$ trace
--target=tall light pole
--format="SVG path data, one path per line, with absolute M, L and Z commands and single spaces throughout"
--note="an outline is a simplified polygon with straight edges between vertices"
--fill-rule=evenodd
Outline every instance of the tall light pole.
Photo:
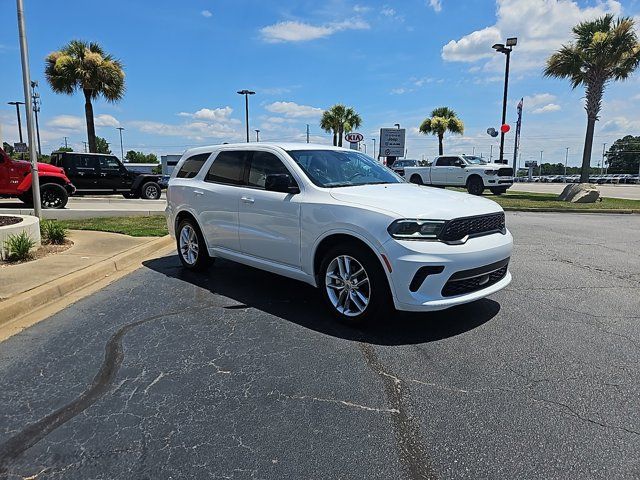
M 566 152 L 564 170 L 564 183 L 566 183 L 567 165 L 568 161 L 569 147 L 566 147 Z
M 31 85 L 28 53 L 28 49 L 24 16 L 23 0 L 16 0 L 18 25 L 21 55 L 24 96 L 27 122 L 27 129 L 29 141 L 29 152 L 31 163 L 31 177 L 32 183 L 31 187 L 33 198 L 34 213 L 36 217 L 41 218 L 41 203 L 37 155 L 35 149 L 35 132 L 33 127 Z
M 310 143 L 310 134 L 309 129 L 310 125 L 308 124 L 306 124 L 306 142 L 307 144 Z
M 400 129 L 400 124 L 399 123 L 395 123 L 394 126 L 398 128 L 396 129 Z
M 248 144 L 250 142 L 249 133 L 249 106 L 248 99 L 249 95 L 253 95 L 256 93 L 253 91 L 245 89 L 244 89 L 237 92 L 238 94 L 246 96 L 245 97 L 245 110 L 246 132 L 246 140 Z
M 261 141 L 259 140 L 259 136 L 260 130 L 258 129 L 255 130 L 256 134 L 256 142 L 257 142 Z
M 606 143 L 604 143 L 603 144 L 602 163 L 601 162 L 600 174 L 602 175 L 603 173 L 604 165 L 606 157 Z
M 116 127 L 117 130 L 119 130 L 120 139 L 121 147 L 121 161 L 125 162 L 124 161 L 123 140 L 122 131 L 125 129 L 122 127 Z
M 540 158 L 539 173 L 540 178 L 542 175 L 542 171 L 543 155 L 543 151 L 540 151 Z
M 501 43 L 495 44 L 491 47 L 498 52 L 506 55 L 505 77 L 504 86 L 503 100 L 502 119 L 501 126 L 506 123 L 506 113 L 508 94 L 508 86 L 510 62 L 510 57 L 513 47 L 517 45 L 517 37 L 513 37 L 506 40 L 506 45 Z M 501 127 L 500 153 L 499 162 L 502 163 L 507 163 L 504 159 L 504 146 L 505 132 L 503 132 Z
M 35 117 L 36 134 L 37 138 L 38 150 L 39 157 L 42 157 L 40 136 L 39 129 L 38 113 L 40 112 L 40 95 L 35 91 L 38 86 L 38 81 L 31 81 L 32 93 L 32 97 L 33 109 Z
M 18 127 L 19 133 L 19 137 L 20 143 L 23 143 L 23 139 L 22 128 L 20 112 L 20 105 L 25 105 L 25 102 L 15 101 L 11 102 L 8 102 L 9 105 L 15 105 L 16 109 Z

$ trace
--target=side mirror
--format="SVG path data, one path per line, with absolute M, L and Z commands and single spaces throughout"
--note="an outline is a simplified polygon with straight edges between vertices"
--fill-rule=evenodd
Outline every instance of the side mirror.
M 289 174 L 270 174 L 266 176 L 265 183 L 265 190 L 291 194 L 296 194 L 300 193 L 300 190 L 293 179 Z

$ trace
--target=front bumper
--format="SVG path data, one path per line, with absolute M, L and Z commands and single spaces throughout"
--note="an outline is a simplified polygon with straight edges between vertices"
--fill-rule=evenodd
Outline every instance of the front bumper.
M 511 275 L 508 271 L 497 281 L 479 289 L 459 295 L 447 296 L 442 294 L 448 281 L 457 273 L 486 267 L 503 261 L 511 256 L 513 240 L 508 229 L 505 234 L 498 233 L 472 238 L 462 245 L 450 245 L 439 242 L 423 241 L 399 241 L 392 238 L 383 245 L 383 253 L 391 263 L 392 271 L 388 273 L 395 307 L 399 310 L 408 311 L 429 311 L 440 310 L 481 299 L 498 291 L 507 286 L 511 280 Z M 432 267 L 440 273 L 429 273 L 422 282 L 415 282 L 416 273 L 423 267 Z
M 497 176 L 499 177 L 495 177 L 491 178 L 491 177 L 487 178 L 486 182 L 486 186 L 491 187 L 497 186 L 504 187 L 508 187 L 512 186 L 514 181 L 512 177 L 505 177 Z

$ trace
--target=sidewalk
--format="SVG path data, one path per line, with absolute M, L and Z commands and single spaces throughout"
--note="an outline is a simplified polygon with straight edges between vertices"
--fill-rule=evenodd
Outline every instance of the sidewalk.
M 72 247 L 63 252 L 29 262 L 15 265 L 5 265 L 0 268 L 0 341 L 45 318 L 140 267 L 144 259 L 167 254 L 176 247 L 170 236 L 160 237 L 134 237 L 113 233 L 89 231 L 70 231 L 69 238 L 75 243 Z

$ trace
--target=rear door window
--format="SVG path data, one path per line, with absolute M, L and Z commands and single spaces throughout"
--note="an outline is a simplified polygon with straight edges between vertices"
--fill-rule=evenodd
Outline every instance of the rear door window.
M 179 170 L 176 175 L 177 178 L 194 178 L 200 171 L 202 167 L 211 154 L 207 152 L 205 153 L 194 155 L 186 159 Z
M 99 162 L 99 157 L 95 156 L 85 155 L 74 155 L 70 157 L 68 163 L 72 171 L 75 171 L 75 173 L 96 174 L 98 170 Z
M 100 168 L 102 172 L 116 173 L 120 171 L 120 163 L 115 158 L 111 157 L 101 156 L 99 159 Z
M 227 184 L 232 185 L 244 185 L 244 174 L 248 158 L 251 152 L 247 151 L 222 151 L 215 158 L 205 178 L 207 182 Z

